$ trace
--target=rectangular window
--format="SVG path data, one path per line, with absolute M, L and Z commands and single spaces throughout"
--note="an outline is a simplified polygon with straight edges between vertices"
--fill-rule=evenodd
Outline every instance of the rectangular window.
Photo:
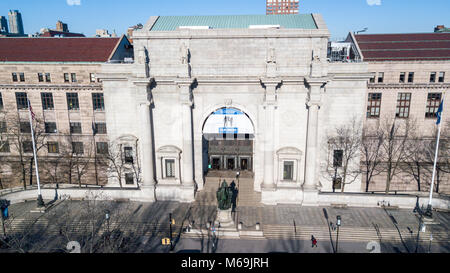
M 283 180 L 293 180 L 293 172 L 294 162 L 292 161 L 285 161 L 283 164 Z
M 173 159 L 166 159 L 165 161 L 166 177 L 169 178 L 174 178 L 175 176 L 175 160 Z
M 133 173 L 126 173 L 125 176 L 125 183 L 128 185 L 133 185 L 134 183 L 134 177 Z
M 103 111 L 105 110 L 104 101 L 103 93 L 92 93 L 93 107 L 94 111 Z
M 369 81 L 371 83 L 375 83 L 375 76 L 374 76 L 370 78 Z
M 0 121 L 0 133 L 6 133 L 7 131 L 7 125 L 6 121 Z
M 64 73 L 64 82 L 70 82 L 69 75 L 69 73 Z
M 439 73 L 439 77 L 438 81 L 439 83 L 443 83 L 445 79 L 445 72 L 441 72 Z
M 409 72 L 408 75 L 408 83 L 413 83 L 414 81 L 414 72 Z
M 12 78 L 13 82 L 18 82 L 18 78 L 17 73 L 13 72 L 12 74 Z
M 43 110 L 54 110 L 54 105 L 52 93 L 41 93 L 41 98 L 42 102 Z
M 431 72 L 430 77 L 430 83 L 434 83 L 436 80 L 436 72 Z
M 47 145 L 48 149 L 48 153 L 51 154 L 58 154 L 59 152 L 59 146 L 58 142 L 48 142 Z
M 89 76 L 90 74 L 90 82 L 96 82 L 96 77 L 94 73 L 90 73 Z
M 384 79 L 384 72 L 379 72 L 378 75 L 378 83 L 383 83 Z
M 47 82 L 51 82 L 51 78 L 50 73 L 45 73 L 45 81 Z
M 73 154 L 82 155 L 84 154 L 84 147 L 82 142 L 72 142 L 72 152 Z
M 107 130 L 106 123 L 95 123 L 95 130 L 96 134 L 102 134 L 106 135 L 107 134 Z
M 15 93 L 16 97 L 17 109 L 20 110 L 24 109 L 28 109 L 28 105 L 27 100 L 28 102 L 27 93 L 21 92 L 17 92 Z
M 43 82 L 44 80 L 43 73 L 38 73 L 38 80 L 39 82 Z
M 405 83 L 405 77 L 406 73 L 405 72 L 401 72 L 400 75 L 399 79 L 399 83 Z
M 442 94 L 440 93 L 429 93 L 428 95 L 426 111 L 425 116 L 427 118 L 437 118 L 436 115 L 436 113 L 438 109 L 441 102 L 442 96 Z
M 2 98 L 2 94 L 0 91 L 0 111 L 3 110 L 4 107 Z
M 334 150 L 333 157 L 333 166 L 334 168 L 338 167 L 342 167 L 343 159 L 343 150 Z
M 10 148 L 9 141 L 0 141 L 0 153 L 8 153 L 10 152 Z
M 76 73 L 71 73 L 71 81 L 73 82 L 77 82 Z
M 45 122 L 45 133 L 52 134 L 57 133 L 57 126 L 55 122 Z
M 97 154 L 108 154 L 108 143 L 104 142 L 97 142 L 96 144 L 97 150 Z
M 19 73 L 20 80 L 21 82 L 25 82 L 25 77 L 24 73 Z
M 20 122 L 20 132 L 23 133 L 31 133 L 31 129 L 30 124 L 29 122 Z
M 382 95 L 381 93 L 369 93 L 368 99 L 367 112 L 367 117 L 370 118 L 378 118 L 380 115 L 380 111 Z
M 70 133 L 73 134 L 82 134 L 82 130 L 81 123 L 79 122 L 70 122 Z
M 22 149 L 24 153 L 33 153 L 33 145 L 31 141 L 25 141 L 23 142 L 22 143 Z
M 133 163 L 133 151 L 132 147 L 124 147 L 124 155 L 125 163 Z
M 79 110 L 79 106 L 78 93 L 67 93 L 67 98 L 68 110 Z
M 399 93 L 398 95 L 396 113 L 396 117 L 401 118 L 408 118 L 409 116 L 410 109 L 411 93 Z

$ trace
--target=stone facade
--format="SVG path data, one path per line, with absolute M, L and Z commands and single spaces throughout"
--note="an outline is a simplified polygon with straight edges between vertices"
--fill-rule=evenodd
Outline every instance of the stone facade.
M 100 75 L 105 93 L 106 115 L 109 136 L 112 141 L 118 141 L 128 136 L 136 138 L 142 173 L 142 187 L 155 189 L 155 199 L 193 202 L 195 192 L 203 190 L 204 176 L 207 171 L 203 146 L 203 126 L 214 111 L 224 108 L 238 109 L 247 115 L 254 126 L 253 152 L 254 190 L 262 193 L 262 202 L 266 204 L 293 203 L 307 205 L 318 205 L 318 190 L 331 191 L 331 178 L 321 175 L 327 160 L 327 129 L 350 122 L 354 118 L 363 119 L 368 76 L 366 64 L 329 64 L 326 60 L 329 32 L 320 15 L 313 15 L 318 29 L 180 29 L 173 31 L 150 31 L 158 17 L 152 17 L 143 29 L 133 32 L 133 38 L 136 58 L 134 64 L 104 64 Z M 282 165 L 285 160 L 294 162 L 295 178 L 284 181 Z M 165 159 L 176 160 L 174 179 L 164 179 Z M 359 191 L 362 182 L 358 179 L 347 187 L 348 191 Z M 117 181 L 110 179 L 109 186 L 117 185 Z

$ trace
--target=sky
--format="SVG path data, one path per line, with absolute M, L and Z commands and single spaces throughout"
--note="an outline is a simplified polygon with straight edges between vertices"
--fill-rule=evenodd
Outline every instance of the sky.
M 88 37 L 94 36 L 96 29 L 107 29 L 111 34 L 114 30 L 118 35 L 125 34 L 128 27 L 140 23 L 144 24 L 150 16 L 161 15 L 227 15 L 250 14 L 265 14 L 265 0 L 136 0 L 0 0 L 0 16 L 7 16 L 9 10 L 19 10 L 22 14 L 25 32 L 29 34 L 39 32 L 41 28 L 55 28 L 58 20 L 68 24 L 71 32 L 83 33 Z M 415 33 L 432 32 L 437 25 L 443 25 L 450 26 L 450 0 L 304 0 L 300 0 L 300 13 L 317 13 L 322 14 L 331 34 L 333 40 L 345 38 L 350 31 L 356 31 L 368 28 L 367 33 Z

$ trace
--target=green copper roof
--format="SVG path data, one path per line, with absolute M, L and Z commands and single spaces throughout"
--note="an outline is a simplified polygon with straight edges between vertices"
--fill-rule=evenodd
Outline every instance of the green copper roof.
M 151 31 L 171 31 L 175 30 L 180 26 L 208 26 L 214 29 L 240 29 L 247 28 L 251 25 L 279 25 L 283 28 L 300 29 L 318 29 L 311 14 L 298 14 L 296 15 L 235 15 L 227 16 L 229 15 L 207 16 L 160 16 L 153 26 Z

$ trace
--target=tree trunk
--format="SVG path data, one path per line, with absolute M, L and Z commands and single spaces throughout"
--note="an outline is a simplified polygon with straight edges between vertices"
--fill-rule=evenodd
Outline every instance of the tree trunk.
M 392 168 L 391 163 L 389 163 L 387 172 L 387 176 L 386 187 L 385 193 L 388 194 L 390 189 L 391 179 L 391 174 Z

